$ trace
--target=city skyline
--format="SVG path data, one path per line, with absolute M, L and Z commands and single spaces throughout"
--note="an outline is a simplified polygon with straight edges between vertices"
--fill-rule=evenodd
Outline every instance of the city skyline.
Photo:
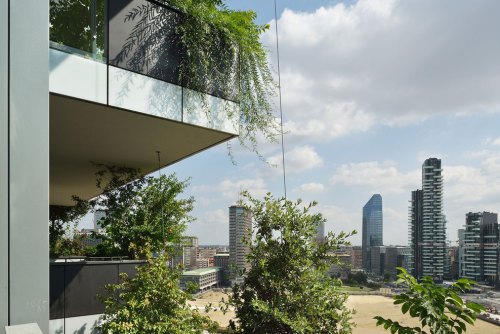
M 293 1 L 278 1 L 283 112 L 284 120 L 288 199 L 302 198 L 304 202 L 318 201 L 317 210 L 326 216 L 325 233 L 357 230 L 358 234 L 350 239 L 353 244 L 361 245 L 361 208 L 372 193 L 380 193 L 384 198 L 384 240 L 386 244 L 407 244 L 407 214 L 410 191 L 421 186 L 419 164 L 430 155 L 444 160 L 445 191 L 443 199 L 443 210 L 448 222 L 447 240 L 458 241 L 456 230 L 464 226 L 465 213 L 483 211 L 500 212 L 500 139 L 496 124 L 500 123 L 500 98 L 493 87 L 500 87 L 500 42 L 494 33 L 500 29 L 500 23 L 493 14 L 500 10 L 500 3 L 483 1 L 467 2 L 455 7 L 450 2 L 362 1 L 321 1 L 315 2 Z M 279 167 L 275 169 L 260 161 L 256 155 L 240 148 L 235 140 L 231 144 L 236 165 L 231 163 L 224 145 L 210 149 L 162 170 L 162 174 L 176 172 L 181 179 L 192 178 L 186 196 L 194 196 L 196 200 L 193 216 L 198 219 L 188 228 L 187 234 L 200 236 L 200 244 L 226 244 L 228 239 L 226 208 L 234 203 L 241 189 L 247 189 L 257 198 L 270 191 L 277 197 L 284 195 L 280 165 L 281 155 L 279 144 L 260 144 L 259 149 L 265 160 Z M 273 2 L 261 0 L 251 1 L 234 0 L 228 5 L 244 9 L 253 8 L 257 13 L 259 22 L 275 24 Z M 265 43 L 271 51 L 271 58 L 276 67 L 274 27 L 265 35 Z M 466 29 L 456 23 L 458 17 L 469 22 Z M 413 22 L 423 22 L 417 28 Z M 405 47 L 394 48 L 390 45 L 401 45 Z

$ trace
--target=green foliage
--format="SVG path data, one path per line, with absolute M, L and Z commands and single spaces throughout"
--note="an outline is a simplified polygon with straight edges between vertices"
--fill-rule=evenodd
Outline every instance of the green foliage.
M 367 283 L 367 279 L 368 277 L 366 273 L 358 271 L 354 274 L 350 273 L 349 272 L 347 280 L 345 280 L 345 283 L 363 285 Z
M 80 255 L 80 245 L 77 243 L 64 236 L 70 230 L 71 224 L 77 221 L 87 213 L 89 209 L 89 202 L 74 197 L 75 206 L 67 206 L 49 205 L 49 252 L 51 256 L 59 256 Z
M 117 250 L 118 254 L 112 255 L 123 255 L 133 258 L 138 255 L 130 250 L 132 243 L 138 249 L 142 249 L 149 244 L 152 251 L 158 251 L 163 249 L 163 243 L 180 243 L 182 235 L 186 228 L 186 224 L 194 219 L 187 214 L 192 210 L 194 201 L 193 197 L 185 198 L 180 197 L 185 188 L 189 185 L 187 181 L 179 181 L 174 174 L 167 176 L 163 174 L 160 178 L 150 177 L 139 177 L 139 171 L 133 169 L 103 166 L 103 170 L 97 174 L 97 186 L 102 190 L 102 195 L 91 201 L 91 206 L 95 209 L 103 209 L 107 215 L 100 220 L 100 225 L 107 230 L 103 244 L 98 246 L 104 253 Z
M 393 281 L 392 272 L 388 271 L 385 271 L 383 277 L 384 282 L 385 282 L 389 283 Z
M 283 199 L 275 199 L 268 193 L 262 202 L 245 193 L 251 204 L 250 209 L 253 217 L 254 237 L 246 240 L 251 249 L 248 257 L 251 267 L 245 274 L 242 284 L 235 284 L 229 303 L 235 307 L 236 316 L 239 322 L 239 331 L 246 333 L 351 333 L 351 311 L 344 306 L 348 295 L 341 292 L 341 281 L 326 275 L 329 267 L 334 263 L 339 263 L 338 256 L 331 256 L 331 252 L 337 250 L 343 245 L 349 244 L 344 240 L 352 234 L 342 233 L 336 236 L 330 232 L 323 243 L 318 244 L 314 241 L 317 226 L 326 220 L 319 214 L 313 214 L 309 212 L 316 202 L 301 208 L 301 201 L 294 202 Z
M 181 291 L 178 286 L 182 271 L 178 269 L 171 269 L 166 265 L 169 258 L 167 251 L 156 258 L 151 257 L 147 246 L 140 257 L 147 259 L 145 265 L 137 266 L 137 277 L 131 278 L 125 274 L 121 274 L 122 283 L 115 285 L 106 285 L 107 296 L 101 296 L 106 308 L 104 314 L 103 323 L 97 327 L 103 333 L 124 334 L 147 333 L 153 334 L 202 333 L 204 328 L 212 333 L 217 331 L 218 324 L 212 321 L 206 316 L 202 316 L 197 309 L 190 309 L 188 302 L 191 298 L 191 291 Z
M 90 55 L 95 51 L 97 55 L 101 58 L 104 52 L 104 32 L 105 30 L 104 11 L 105 0 L 50 0 L 50 40 L 85 52 Z M 95 3 L 95 24 L 94 31 L 92 30 L 91 9 L 92 3 Z M 95 44 L 96 50 L 92 49 Z
M 405 283 L 408 287 L 408 291 L 394 297 L 394 304 L 401 304 L 403 314 L 409 313 L 412 317 L 420 319 L 421 327 L 407 327 L 395 322 L 390 319 L 386 319 L 380 316 L 374 317 L 377 321 L 377 326 L 382 325 L 393 333 L 407 334 L 416 333 L 425 333 L 438 334 L 461 333 L 466 331 L 466 323 L 473 325 L 476 319 L 476 315 L 485 310 L 481 305 L 472 302 L 464 304 L 459 295 L 470 289 L 476 282 L 466 279 L 460 279 L 448 288 L 436 286 L 431 277 L 425 276 L 420 283 L 403 268 L 397 268 L 401 271 L 398 277 L 397 284 Z
M 258 14 L 252 11 L 237 11 L 228 9 L 223 0 L 164 0 L 163 2 L 174 8 L 181 13 L 181 19 L 175 20 L 170 13 L 163 11 L 158 12 L 155 6 L 138 6 L 129 13 L 126 19 L 136 23 L 122 50 L 113 61 L 119 62 L 126 61 L 128 65 L 138 70 L 147 64 L 149 73 L 161 73 L 161 67 L 170 60 L 163 50 L 169 50 L 174 42 L 181 52 L 178 80 L 194 91 L 185 90 L 185 94 L 193 94 L 202 101 L 202 107 L 210 120 L 217 120 L 217 116 L 212 114 L 205 92 L 239 102 L 239 110 L 234 110 L 228 102 L 222 104 L 226 115 L 231 119 L 239 123 L 239 140 L 242 145 L 257 152 L 257 135 L 272 142 L 279 133 L 271 100 L 276 94 L 277 85 L 273 77 L 267 49 L 261 44 L 261 35 L 269 29 L 269 25 L 259 25 L 255 23 Z M 155 57 L 165 56 L 165 59 L 147 59 L 146 53 Z M 144 47 L 150 51 L 144 52 Z

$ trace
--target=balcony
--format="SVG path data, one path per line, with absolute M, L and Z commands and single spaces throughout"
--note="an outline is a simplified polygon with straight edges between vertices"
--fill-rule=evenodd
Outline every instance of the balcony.
M 237 92 L 235 65 L 223 70 L 230 73 L 228 82 L 221 82 L 208 74 L 203 92 L 195 91 L 188 79 L 180 76 L 184 53 L 174 29 L 182 19 L 182 15 L 174 9 L 144 0 L 122 1 L 89 0 L 90 6 L 82 6 L 82 1 L 60 0 L 52 3 L 50 29 L 50 204 L 72 205 L 71 196 L 76 195 L 88 199 L 100 193 L 95 184 L 96 164 L 114 165 L 140 169 L 145 174 L 158 169 L 157 151 L 161 151 L 161 167 L 167 166 L 237 136 L 239 131 Z

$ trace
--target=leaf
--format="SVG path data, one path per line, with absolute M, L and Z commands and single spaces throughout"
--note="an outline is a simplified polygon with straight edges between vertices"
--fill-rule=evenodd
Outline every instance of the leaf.
M 483 306 L 473 302 L 468 302 L 467 304 L 466 302 L 466 307 L 470 309 L 476 313 L 481 313 L 481 311 L 485 311 L 485 308 Z
M 405 314 L 406 314 L 406 313 L 409 309 L 411 305 L 411 303 L 409 302 L 407 302 L 403 304 L 402 307 L 402 313 Z

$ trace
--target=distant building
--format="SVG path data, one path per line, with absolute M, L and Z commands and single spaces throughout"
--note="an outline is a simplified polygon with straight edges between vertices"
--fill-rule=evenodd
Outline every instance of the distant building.
M 214 266 L 216 267 L 220 267 L 225 270 L 227 270 L 229 267 L 229 255 L 228 253 L 226 254 L 216 254 L 214 257 Z
M 339 263 L 331 265 L 328 271 L 327 270 L 327 275 L 334 278 L 347 279 L 351 271 L 351 255 L 347 253 L 338 253 L 340 254 L 335 254 L 339 259 Z M 334 256 L 334 253 L 329 255 Z
M 249 254 L 250 248 L 243 240 L 245 238 L 251 238 L 252 221 L 251 212 L 244 207 L 234 205 L 229 208 L 229 241 L 230 255 L 229 260 L 230 266 L 234 266 L 240 270 L 245 269 L 249 270 L 249 264 L 247 261 L 246 256 Z M 238 280 L 240 278 L 236 277 L 234 278 Z
M 314 239 L 315 242 L 319 243 L 323 243 L 324 241 L 325 234 L 324 227 L 325 229 L 324 222 L 321 222 L 316 228 L 316 236 Z
M 363 208 L 362 225 L 362 267 L 367 271 L 371 271 L 371 258 L 370 251 L 373 246 L 383 246 L 383 225 L 382 202 L 382 198 L 380 194 L 374 194 L 371 198 L 365 205 Z
M 197 262 L 196 264 L 198 249 L 198 238 L 194 236 L 190 236 L 192 237 L 187 237 L 185 240 L 185 245 L 183 251 L 183 259 L 184 265 L 186 270 L 192 270 L 197 269 Z
M 221 281 L 222 277 L 221 272 L 222 274 L 221 268 L 215 267 L 209 267 L 211 268 L 206 268 L 187 271 L 183 272 L 182 276 L 180 280 L 179 285 L 182 290 L 185 290 L 188 283 L 189 282 L 196 284 L 198 287 L 198 291 L 205 291 L 211 288 L 218 287 Z
M 205 259 L 196 259 L 196 268 L 198 269 L 205 268 L 209 267 L 209 259 L 207 258 L 203 258 Z
M 382 276 L 384 272 L 385 266 L 385 257 L 386 247 L 382 246 L 373 246 L 370 251 L 371 261 L 370 259 L 371 265 L 371 271 L 374 275 L 378 276 Z
M 100 228 L 98 229 L 80 229 L 82 230 L 75 229 L 73 232 L 73 239 L 78 240 L 83 247 L 96 246 L 103 243 L 103 237 L 106 236 L 106 230 Z
M 353 246 L 351 252 L 351 263 L 352 267 L 357 269 L 362 268 L 362 250 L 361 246 Z
M 458 273 L 459 277 L 464 277 L 465 273 L 465 246 L 464 248 L 465 240 L 465 229 L 458 229 L 459 246 L 458 251 L 458 258 L 459 264 Z
M 463 246 L 464 250 L 464 272 L 462 277 L 471 279 L 478 282 L 487 282 L 491 284 L 498 284 L 499 256 L 498 246 L 499 240 L 499 231 L 497 213 L 481 212 L 476 213 L 468 212 L 466 216 L 465 232 L 464 233 L 465 237 Z
M 103 210 L 96 210 L 94 213 L 94 222 L 93 220 L 94 225 L 94 229 L 100 229 L 102 228 L 100 220 L 106 217 L 106 212 Z
M 198 258 L 200 258 L 200 259 L 213 257 L 216 253 L 217 251 L 215 248 L 207 247 L 200 246 L 198 249 Z
M 446 275 L 445 279 L 450 280 L 454 280 L 459 278 L 459 247 L 453 246 L 455 247 L 449 247 L 448 251 L 448 255 L 449 261 L 450 262 L 448 275 Z
M 413 191 L 409 212 L 409 242 L 411 251 L 409 267 L 410 271 L 415 277 L 430 276 L 439 281 L 442 281 L 445 274 L 448 270 L 446 264 L 447 247 L 446 242 L 446 222 L 442 207 L 443 203 L 443 182 L 442 175 L 441 160 L 436 158 L 430 158 L 425 160 L 422 166 L 422 190 Z

